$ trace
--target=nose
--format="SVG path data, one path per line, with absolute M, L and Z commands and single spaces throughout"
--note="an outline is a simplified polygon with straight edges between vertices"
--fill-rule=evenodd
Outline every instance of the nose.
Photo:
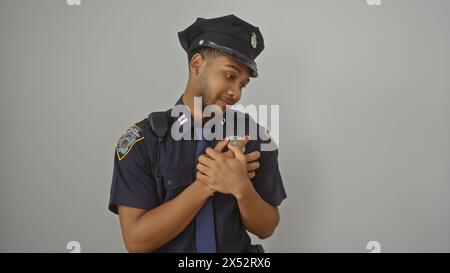
M 240 87 L 236 87 L 232 89 L 228 89 L 227 94 L 232 97 L 233 101 L 236 102 L 240 100 L 241 93 L 241 89 Z

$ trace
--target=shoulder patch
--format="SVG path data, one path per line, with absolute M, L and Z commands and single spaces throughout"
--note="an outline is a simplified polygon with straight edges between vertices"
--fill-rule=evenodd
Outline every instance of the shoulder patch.
M 142 131 L 138 126 L 134 125 L 128 129 L 124 135 L 122 135 L 118 142 L 116 150 L 116 154 L 117 154 L 119 160 L 122 160 L 128 153 L 131 150 L 135 143 L 139 142 L 140 140 L 144 139 L 144 136 L 142 135 Z

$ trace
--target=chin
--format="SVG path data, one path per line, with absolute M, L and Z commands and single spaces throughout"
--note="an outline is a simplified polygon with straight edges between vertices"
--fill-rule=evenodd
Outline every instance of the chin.
M 219 99 L 219 100 L 214 101 L 216 102 L 209 104 L 212 105 L 219 107 L 222 111 L 225 111 L 226 107 L 226 103 L 223 101 Z

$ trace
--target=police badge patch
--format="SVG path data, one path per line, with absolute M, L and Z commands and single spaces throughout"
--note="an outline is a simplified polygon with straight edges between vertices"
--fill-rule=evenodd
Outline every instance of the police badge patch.
M 142 130 L 137 126 L 133 124 L 119 140 L 117 145 L 116 152 L 119 160 L 122 160 L 128 153 L 130 151 L 134 144 L 145 138 L 141 135 Z

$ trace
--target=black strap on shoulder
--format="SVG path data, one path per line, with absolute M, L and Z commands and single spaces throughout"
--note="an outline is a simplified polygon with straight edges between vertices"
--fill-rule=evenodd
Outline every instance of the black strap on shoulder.
M 163 203 L 165 193 L 163 185 L 163 178 L 160 173 L 159 169 L 160 159 L 160 148 L 161 144 L 164 140 L 168 130 L 169 129 L 171 109 L 160 112 L 153 112 L 148 116 L 148 120 L 150 127 L 154 133 L 158 138 L 156 163 L 154 173 L 159 204 Z

